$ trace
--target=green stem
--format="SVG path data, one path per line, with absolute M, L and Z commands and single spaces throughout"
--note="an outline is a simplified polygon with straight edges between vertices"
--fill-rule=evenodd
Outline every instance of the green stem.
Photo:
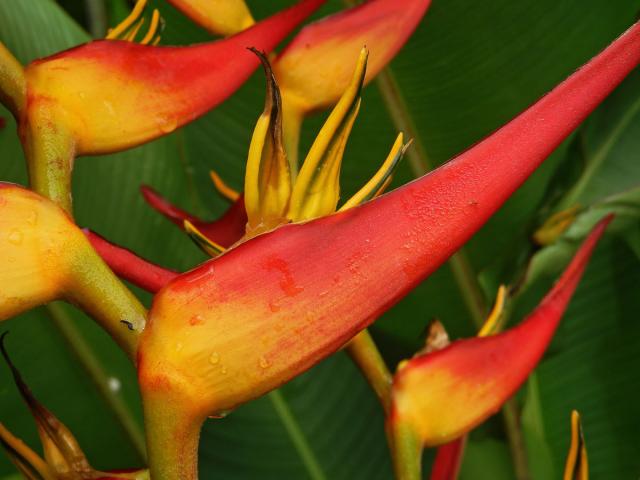
M 521 427 L 518 402 L 514 397 L 503 404 L 502 412 L 508 439 L 510 451 L 513 461 L 516 477 L 519 480 L 531 480 L 531 476 L 529 472 L 528 461 L 526 453 L 526 447 Z
M 150 475 L 153 480 L 198 480 L 198 446 L 202 421 L 185 414 L 184 399 L 167 399 L 166 395 L 155 396 L 151 393 L 143 396 L 143 403 Z
M 269 393 L 268 397 L 271 402 L 274 409 L 280 418 L 293 443 L 294 447 L 300 456 L 305 466 L 310 477 L 314 480 L 326 480 L 326 477 L 299 424 L 293 415 L 282 394 L 278 389 Z
M 360 370 L 377 395 L 387 416 L 389 414 L 391 405 L 391 386 L 393 377 L 388 367 L 368 330 L 364 330 L 354 337 L 347 345 L 346 349 L 351 358 Z
M 88 24 L 89 24 L 89 30 L 93 38 L 102 38 L 105 36 L 107 29 L 107 17 L 105 4 L 104 0 L 85 0 Z
M 72 252 L 70 279 L 66 289 L 67 293 L 65 298 L 77 305 L 92 316 L 111 336 L 135 364 L 137 359 L 137 347 L 140 335 L 146 326 L 146 309 L 133 294 L 117 277 L 103 261 L 87 241 L 84 247 Z
M 388 424 L 388 434 L 395 478 L 397 480 L 421 480 L 422 474 L 422 451 L 423 449 L 417 436 L 408 425 L 400 424 L 394 425 L 393 418 Z
M 17 119 L 23 110 L 26 102 L 26 82 L 23 67 L 0 41 L 0 102 L 8 108 Z
M 74 324 L 72 319 L 65 310 L 63 305 L 55 302 L 46 306 L 45 308 L 52 321 L 67 343 L 80 364 L 85 370 L 100 395 L 112 412 L 142 461 L 146 459 L 144 435 L 142 428 L 136 420 L 126 403 L 119 394 L 113 392 L 109 385 L 109 377 L 93 350 Z
M 51 200 L 65 210 L 69 215 L 73 217 L 71 187 L 71 179 L 76 150 L 75 141 L 72 134 L 65 126 L 45 105 L 44 107 L 30 108 L 22 120 L 20 127 L 21 138 L 26 156 L 31 190 Z

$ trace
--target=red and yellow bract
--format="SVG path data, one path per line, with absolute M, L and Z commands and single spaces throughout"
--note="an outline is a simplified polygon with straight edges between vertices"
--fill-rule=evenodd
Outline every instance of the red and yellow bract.
M 424 177 L 363 205 L 305 223 L 286 225 L 252 239 L 170 282 L 155 296 L 147 328 L 141 338 L 139 352 L 139 378 L 145 409 L 152 467 L 191 479 L 195 470 L 195 447 L 201 422 L 209 415 L 219 415 L 282 384 L 337 350 L 435 270 L 464 244 L 582 121 L 640 63 L 640 24 L 636 24 L 596 57 L 519 116 L 468 151 Z M 182 461 L 181 467 L 171 467 L 179 457 Z
M 408 361 L 399 371 L 394 379 L 392 409 L 388 420 L 391 429 L 411 430 L 423 446 L 434 446 L 453 441 L 498 411 L 502 405 L 521 385 L 536 366 L 550 342 L 564 312 L 577 286 L 595 246 L 612 217 L 608 217 L 599 223 L 585 241 L 559 280 L 534 311 L 519 325 L 503 333 L 493 336 L 460 340 L 441 350 L 418 356 Z

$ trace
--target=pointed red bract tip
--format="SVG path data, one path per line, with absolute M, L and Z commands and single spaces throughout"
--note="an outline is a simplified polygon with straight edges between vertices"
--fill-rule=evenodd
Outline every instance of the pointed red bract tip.
M 232 204 L 222 216 L 216 220 L 208 222 L 198 218 L 173 205 L 150 187 L 142 185 L 140 189 L 145 199 L 149 205 L 182 229 L 185 221 L 186 220 L 193 224 L 197 229 L 209 239 L 219 245 L 226 248 L 234 244 L 244 236 L 247 222 L 247 216 L 244 204 L 244 199 L 242 195 Z
M 120 277 L 152 293 L 156 293 L 170 281 L 179 275 L 178 273 L 149 262 L 139 257 L 131 251 L 113 244 L 95 233 L 88 230 L 83 230 L 93 247 L 109 267 Z
M 152 188 L 146 185 L 142 185 L 140 188 L 143 197 L 150 206 L 163 215 L 172 222 L 181 228 L 186 220 L 194 224 L 200 220 L 183 210 L 177 207 L 168 201 Z
M 499 410 L 506 400 L 518 389 L 535 367 L 549 344 L 586 267 L 595 247 L 612 217 L 607 217 L 596 226 L 581 246 L 559 280 L 532 313 L 520 324 L 504 333 L 488 337 L 460 340 L 441 350 L 413 358 L 396 374 L 393 385 L 392 410 L 389 421 L 394 425 L 409 425 L 426 446 L 440 445 L 461 436 Z

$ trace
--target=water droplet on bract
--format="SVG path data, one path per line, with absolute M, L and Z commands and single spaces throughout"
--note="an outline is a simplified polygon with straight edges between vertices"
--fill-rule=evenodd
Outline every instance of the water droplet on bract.
M 175 350 L 176 348 L 176 352 L 180 352 L 183 348 L 183 344 L 179 342 L 176 345 Z
M 281 308 L 278 304 L 274 302 L 270 302 L 269 305 L 270 310 L 274 313 L 278 312 Z
M 36 225 L 38 220 L 38 215 L 37 211 L 33 210 L 27 216 L 26 220 L 29 225 Z
M 228 371 L 227 372 L 227 368 L 223 366 L 221 369 L 221 373 L 224 375 L 226 375 Z
M 23 239 L 23 233 L 18 230 L 13 230 L 9 233 L 8 238 L 9 242 L 15 245 L 19 245 L 22 243 Z
M 261 356 L 259 362 L 259 364 L 262 369 L 266 369 L 270 367 L 271 365 L 270 361 L 265 357 L 263 356 Z
M 160 121 L 159 128 L 162 132 L 167 134 L 172 132 L 177 128 L 178 124 L 177 120 L 174 118 L 167 118 Z
M 219 363 L 220 361 L 220 357 L 219 353 L 215 352 L 214 352 L 210 355 L 209 360 L 209 362 L 213 365 L 215 365 Z
M 233 410 L 224 410 L 209 416 L 209 418 L 214 419 L 220 419 L 224 418 L 229 415 L 232 411 Z

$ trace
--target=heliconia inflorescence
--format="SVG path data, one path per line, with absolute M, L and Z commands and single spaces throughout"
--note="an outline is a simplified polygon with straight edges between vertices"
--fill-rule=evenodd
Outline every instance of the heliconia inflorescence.
M 197 118 L 219 104 L 239 88 L 257 67 L 258 60 L 245 49 L 249 45 L 269 52 L 326 0 L 302 0 L 297 4 L 280 12 L 233 36 L 219 41 L 185 47 L 161 47 L 120 40 L 98 40 L 33 62 L 23 69 L 4 51 L 2 64 L 11 65 L 16 70 L 13 81 L 4 80 L 8 85 L 0 98 L 11 96 L 5 103 L 16 117 L 29 166 L 31 187 L 70 211 L 70 181 L 73 159 L 79 155 L 96 155 L 128 149 L 167 134 Z
M 607 217 L 598 224 L 584 242 L 559 280 L 532 313 L 519 325 L 503 333 L 491 336 L 457 341 L 442 349 L 417 356 L 402 365 L 394 378 L 391 413 L 388 419 L 389 429 L 406 442 L 413 441 L 415 449 L 419 451 L 424 446 L 436 446 L 453 441 L 498 411 L 503 404 L 522 384 L 538 363 L 550 342 L 585 269 L 591 255 L 611 218 Z M 401 449 L 407 447 L 400 442 Z
M 304 117 L 315 111 L 328 108 L 337 104 L 353 80 L 353 68 L 364 46 L 371 52 L 365 75 L 359 83 L 367 84 L 390 62 L 406 42 L 423 17 L 431 0 L 370 0 L 362 4 L 303 27 L 281 54 L 272 59 L 275 80 L 278 84 L 280 127 L 282 131 L 282 148 L 289 164 L 291 180 L 295 181 L 300 167 L 298 157 L 300 128 Z M 154 207 L 173 221 L 170 209 L 180 211 L 182 216 L 189 216 L 156 195 L 152 196 L 145 191 L 145 199 Z M 216 222 L 209 223 L 197 220 L 200 230 L 209 240 L 223 246 L 228 246 L 221 241 L 219 226 Z M 191 15 L 195 22 L 205 25 L 204 20 L 197 16 Z M 207 234 L 209 224 L 213 226 L 212 235 Z M 206 17 L 215 20 L 215 15 Z M 197 3 L 188 0 L 184 3 Z
M 191 478 L 196 470 L 195 448 L 201 423 L 208 415 L 219 415 L 288 381 L 338 349 L 425 278 L 471 237 L 538 166 L 640 62 L 640 24 L 636 24 L 596 57 L 519 116 L 480 143 L 433 172 L 386 195 L 334 215 L 299 224 L 286 225 L 241 244 L 172 281 L 156 295 L 139 347 L 139 378 L 147 420 L 152 476 L 155 469 L 171 472 L 170 478 Z M 172 467 L 178 457 L 182 460 L 180 467 Z

